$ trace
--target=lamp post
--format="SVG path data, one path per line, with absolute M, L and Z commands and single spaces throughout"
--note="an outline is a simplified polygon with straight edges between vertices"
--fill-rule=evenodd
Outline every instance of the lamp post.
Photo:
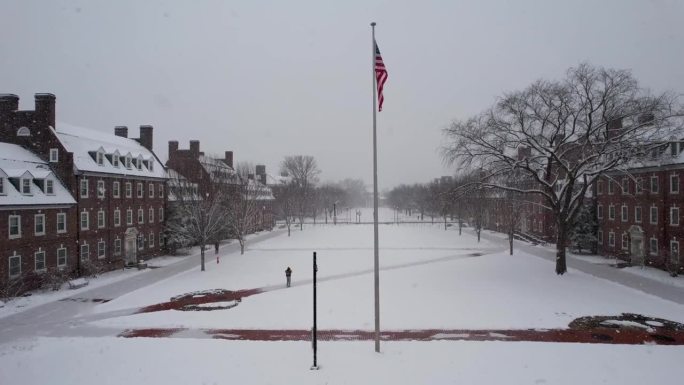
M 337 221 L 336 212 L 336 205 L 338 201 L 334 201 L 336 202 L 333 202 L 333 222 L 335 226 Z

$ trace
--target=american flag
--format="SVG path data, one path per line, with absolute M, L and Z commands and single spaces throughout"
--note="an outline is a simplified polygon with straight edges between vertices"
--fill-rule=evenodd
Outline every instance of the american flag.
M 375 74 L 377 83 L 378 97 L 378 111 L 382 111 L 382 107 L 384 99 L 383 92 L 383 88 L 388 76 L 388 74 L 379 49 L 376 41 L 375 43 Z

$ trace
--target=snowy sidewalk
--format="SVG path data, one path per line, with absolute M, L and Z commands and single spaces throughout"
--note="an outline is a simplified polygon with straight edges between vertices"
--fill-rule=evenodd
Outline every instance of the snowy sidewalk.
M 569 269 L 575 269 L 593 276 L 600 278 L 652 295 L 684 305 L 684 288 L 672 285 L 642 276 L 623 271 L 605 264 L 598 264 L 576 258 L 568 253 L 567 264 Z M 521 250 L 532 255 L 545 259 L 555 264 L 555 250 L 550 250 L 540 246 L 535 246 L 519 241 L 515 241 L 514 250 Z M 508 240 L 483 231 L 481 234 L 482 238 L 496 244 L 500 244 L 508 248 Z M 469 234 L 475 234 L 471 229 L 463 229 Z M 553 269 L 549 267 L 549 274 L 554 274 Z

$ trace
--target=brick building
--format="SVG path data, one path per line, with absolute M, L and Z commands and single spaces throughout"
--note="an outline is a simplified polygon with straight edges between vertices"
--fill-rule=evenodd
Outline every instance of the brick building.
M 55 122 L 55 96 L 51 94 L 35 94 L 35 110 L 23 111 L 18 109 L 19 99 L 15 94 L 0 95 L 0 142 L 16 144 L 29 151 L 44 162 L 55 177 L 69 192 L 75 201 L 75 214 L 67 216 L 77 229 L 66 232 L 75 238 L 73 245 L 77 245 L 77 250 L 67 249 L 71 255 L 78 255 L 76 268 L 80 269 L 84 262 L 95 263 L 110 268 L 160 254 L 163 240 L 162 235 L 165 212 L 165 193 L 166 173 L 162 164 L 152 150 L 153 138 L 153 126 L 140 126 L 140 138 L 128 139 L 128 128 L 116 126 L 115 135 Z
M 17 145 L 0 142 L 0 286 L 4 286 L 12 279 L 44 273 L 49 269 L 71 270 L 77 265 L 76 256 L 76 201 L 68 190 L 51 170 L 47 163 L 29 151 Z
M 681 219 L 684 212 L 684 152 L 684 143 L 675 140 L 651 152 L 648 158 L 640 160 L 628 173 L 610 174 L 596 183 L 597 204 L 596 209 L 599 227 L 598 234 L 599 251 L 604 254 L 617 256 L 635 263 L 643 263 L 664 267 L 670 263 L 679 264 L 680 254 L 680 245 L 684 240 L 684 224 Z

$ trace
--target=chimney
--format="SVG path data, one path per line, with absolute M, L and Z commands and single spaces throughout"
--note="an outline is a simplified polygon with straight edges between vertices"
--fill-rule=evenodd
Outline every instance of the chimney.
M 199 157 L 200 153 L 200 142 L 197 140 L 192 140 L 188 143 L 190 143 L 190 152 L 192 157 L 195 158 Z
M 257 180 L 261 183 L 265 185 L 266 185 L 266 169 L 265 165 L 256 165 L 255 170 L 256 170 Z
M 40 116 L 45 118 L 49 126 L 55 128 L 55 108 L 56 98 L 54 94 L 48 93 L 36 93 L 35 96 L 35 108 L 36 114 Z
M 120 137 L 127 138 L 128 136 L 128 127 L 126 126 L 116 126 L 114 129 L 114 131 L 115 135 Z
M 17 111 L 19 104 L 19 97 L 14 94 L 0 94 L 0 113 Z
M 140 134 L 139 143 L 148 150 L 153 151 L 153 126 L 149 125 L 140 125 Z
M 171 159 L 173 155 L 178 149 L 179 145 L 178 141 L 169 141 L 168 144 L 168 158 Z
M 233 152 L 231 151 L 225 151 L 225 158 L 224 160 L 227 165 L 232 168 L 233 168 Z

